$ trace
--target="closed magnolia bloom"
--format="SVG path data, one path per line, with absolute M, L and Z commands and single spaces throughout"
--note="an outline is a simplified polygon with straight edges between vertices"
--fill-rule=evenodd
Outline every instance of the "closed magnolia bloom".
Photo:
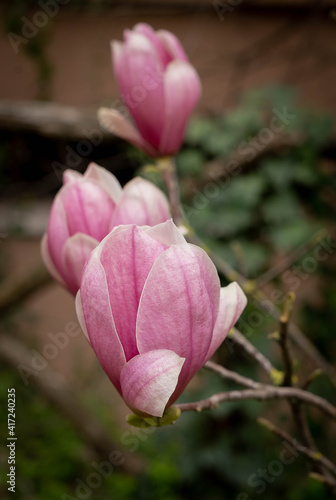
M 102 241 L 92 253 L 83 272 L 80 289 L 76 298 L 76 306 L 79 322 L 106 373 L 129 407 L 138 415 L 161 417 L 166 409 L 174 403 L 194 375 L 215 352 L 246 306 L 246 297 L 237 282 L 221 289 L 216 268 L 206 253 L 200 248 L 187 242 L 171 220 L 153 227 L 141 227 L 130 225 L 117 227 Z
M 87 259 L 93 250 L 98 244 L 116 225 L 132 223 L 151 226 L 167 220 L 171 217 L 167 198 L 155 185 L 148 181 L 137 177 L 127 183 L 123 189 L 113 174 L 91 162 L 84 175 L 72 170 L 65 170 L 63 177 L 63 186 L 56 196 L 52 206 L 46 233 L 42 239 L 41 248 L 42 257 L 46 266 L 53 277 L 75 295 L 79 288 L 82 270 Z
M 105 128 L 132 143 L 154 157 L 173 155 L 179 150 L 182 142 L 187 121 L 201 95 L 201 84 L 197 72 L 189 62 L 182 46 L 177 38 L 171 32 L 164 30 L 154 31 L 148 24 L 140 23 L 131 30 L 124 30 L 124 42 L 112 41 L 113 64 L 116 77 L 122 97 L 135 123 L 135 128 L 119 111 L 101 107 L 99 114 L 100 121 Z

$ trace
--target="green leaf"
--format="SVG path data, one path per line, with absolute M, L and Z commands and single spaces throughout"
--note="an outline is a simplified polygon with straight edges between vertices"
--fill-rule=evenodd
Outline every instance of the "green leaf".
M 287 221 L 294 221 L 298 219 L 302 220 L 302 210 L 296 196 L 293 192 L 289 191 L 283 191 L 278 194 L 276 194 L 271 197 L 266 201 L 264 203 L 262 207 L 262 211 L 265 221 L 270 224 L 281 224 Z
M 208 236 L 217 238 L 224 237 L 230 237 L 245 229 L 250 225 L 253 218 L 253 213 L 243 207 L 235 206 L 229 206 L 220 212 L 207 209 L 202 210 L 195 216 L 190 216 L 190 221 L 197 231 L 200 228 L 201 232 L 205 232 Z
M 237 178 L 231 179 L 220 192 L 217 197 L 212 200 L 212 203 L 214 207 L 225 205 L 237 205 L 241 207 L 252 208 L 259 202 L 265 188 L 265 182 L 262 175 L 250 174 Z
M 204 168 L 206 160 L 204 156 L 201 151 L 190 149 L 185 149 L 178 154 L 176 158 L 177 169 L 179 174 L 183 176 L 191 176 L 195 177 L 199 176 L 202 172 Z
M 306 221 L 302 220 L 300 221 L 290 222 L 281 226 L 275 228 L 271 228 L 269 232 L 270 238 L 272 242 L 277 248 L 285 250 L 291 250 L 309 240 L 318 229 L 317 224 L 310 224 Z
M 295 165 L 291 159 L 287 158 L 282 158 L 278 159 L 272 158 L 264 161 L 261 165 L 261 174 L 265 176 L 268 181 L 275 190 L 282 190 L 288 188 L 292 181 L 294 175 L 295 169 Z
M 208 139 L 216 130 L 216 125 L 213 120 L 201 119 L 191 120 L 188 126 L 185 137 L 185 141 L 193 145 L 205 145 Z

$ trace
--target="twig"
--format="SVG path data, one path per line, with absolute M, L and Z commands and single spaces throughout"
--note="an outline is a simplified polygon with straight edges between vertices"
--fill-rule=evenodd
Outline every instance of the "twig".
M 0 291 L 0 313 L 22 301 L 37 290 L 52 281 L 51 276 L 43 264 L 30 271 L 26 275 L 18 277 L 17 279 L 13 279 L 13 277 L 8 278 L 1 284 Z
M 222 377 L 233 381 L 240 385 L 242 385 L 250 388 L 257 389 L 263 385 L 254 381 L 235 372 L 229 370 L 213 362 L 209 361 L 203 366 L 206 368 L 217 373 Z
M 276 435 L 280 437 L 286 441 L 295 449 L 309 458 L 314 464 L 318 463 L 322 464 L 329 470 L 336 475 L 336 468 L 335 464 L 322 454 L 321 452 L 309 449 L 298 442 L 298 441 L 283 430 L 278 427 L 265 418 L 258 418 L 258 422 L 265 427 L 271 431 Z
M 307 389 L 312 382 L 323 373 L 321 369 L 316 369 L 314 370 L 313 370 L 302 384 L 301 387 L 303 390 Z
M 257 278 L 256 285 L 259 289 L 268 283 L 288 269 L 298 260 L 310 250 L 316 246 L 322 238 L 324 238 L 327 234 L 326 230 L 322 229 L 312 236 L 307 242 L 300 246 L 282 260 L 282 261 L 275 265 Z
M 183 225 L 185 218 L 182 207 L 180 201 L 179 187 L 174 160 L 171 158 L 162 158 L 157 161 L 158 168 L 161 172 L 164 181 L 167 187 L 169 200 L 170 202 L 173 218 L 177 226 Z
M 310 472 L 312 473 L 309 473 L 309 477 L 318 481 L 332 488 L 335 488 L 336 486 L 336 481 L 332 479 L 326 477 L 314 472 Z
M 241 347 L 258 363 L 269 376 L 273 380 L 272 374 L 277 371 L 273 366 L 269 360 L 259 351 L 257 349 L 240 331 L 235 328 L 233 328 L 229 334 L 229 338 L 231 339 Z
M 180 404 L 176 405 L 182 412 L 187 411 L 200 411 L 216 407 L 219 403 L 252 399 L 254 400 L 261 401 L 281 399 L 295 398 L 319 409 L 331 418 L 336 420 L 336 407 L 321 397 L 298 388 L 290 387 L 277 387 L 263 384 L 261 389 L 250 389 L 224 392 L 215 394 L 208 398 L 196 402 Z
M 284 375 L 283 386 L 292 386 L 292 377 L 293 367 L 290 350 L 288 339 L 288 326 L 295 298 L 295 294 L 291 292 L 287 294 L 284 304 L 284 308 L 283 312 L 280 317 L 279 324 L 279 343 L 281 350 L 283 360 L 284 364 Z

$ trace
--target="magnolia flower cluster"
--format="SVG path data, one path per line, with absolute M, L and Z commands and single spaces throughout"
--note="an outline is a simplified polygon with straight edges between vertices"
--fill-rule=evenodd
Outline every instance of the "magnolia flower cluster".
M 64 184 L 54 200 L 46 233 L 42 241 L 42 256 L 47 267 L 54 278 L 76 296 L 76 308 L 81 327 L 106 373 L 128 406 L 139 416 L 161 417 L 181 394 L 190 380 L 218 348 L 244 309 L 247 299 L 237 283 L 221 288 L 216 268 L 206 253 L 198 247 L 188 243 L 172 221 L 167 198 L 155 185 L 140 178 L 133 179 L 123 189 L 112 173 L 91 163 L 84 175 L 68 169 L 64 174 Z M 124 44 L 115 42 L 113 46 L 114 64 L 119 85 L 136 125 L 137 129 L 114 110 L 101 110 L 100 116 L 114 131 L 154 156 L 173 154 L 180 146 L 187 120 L 200 95 L 200 83 L 179 42 L 171 33 L 164 31 L 154 32 L 148 25 L 138 24 L 132 32 L 126 31 Z M 146 91 L 140 100 L 139 88 Z
M 118 181 L 113 174 L 92 162 L 83 176 L 74 170 L 65 170 L 63 177 L 64 185 L 57 195 L 53 203 L 49 219 L 47 231 L 42 240 L 42 257 L 46 266 L 53 277 L 75 295 L 79 289 L 82 270 L 87 259 L 98 244 L 116 225 L 133 223 L 140 225 L 154 225 L 170 218 L 169 202 L 163 192 L 150 182 L 138 177 L 134 178 L 122 189 Z

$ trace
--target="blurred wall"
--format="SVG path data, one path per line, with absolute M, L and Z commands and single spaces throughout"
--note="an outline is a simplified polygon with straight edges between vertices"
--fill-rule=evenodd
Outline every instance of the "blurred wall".
M 58 13 L 48 19 L 41 31 L 47 33 L 46 56 L 52 71 L 47 94 L 50 99 L 58 103 L 80 106 L 94 106 L 112 103 L 118 94 L 111 67 L 109 42 L 111 38 L 121 39 L 123 29 L 141 21 L 148 22 L 156 28 L 165 28 L 175 32 L 182 41 L 192 62 L 200 73 L 204 89 L 199 111 L 225 109 L 235 104 L 245 89 L 275 81 L 293 85 L 299 89 L 302 101 L 331 111 L 336 115 L 336 67 L 335 63 L 336 41 L 336 23 L 333 12 L 301 10 L 245 9 L 243 1 L 230 0 L 231 8 L 223 11 L 224 2 L 208 2 L 206 9 L 193 8 L 193 2 L 184 2 L 190 8 L 146 8 L 121 6 L 101 9 L 93 12 L 70 10 L 68 4 L 60 7 Z M 3 5 L 0 13 L 3 30 L 0 40 L 0 57 L 2 72 L 0 84 L 0 99 L 35 99 L 38 95 L 41 84 L 37 75 L 36 64 L 26 53 L 28 46 L 34 42 L 34 37 L 17 42 L 16 53 L 8 36 L 7 12 Z M 35 14 L 42 10 L 38 6 L 27 14 L 27 20 L 43 23 L 43 16 Z

